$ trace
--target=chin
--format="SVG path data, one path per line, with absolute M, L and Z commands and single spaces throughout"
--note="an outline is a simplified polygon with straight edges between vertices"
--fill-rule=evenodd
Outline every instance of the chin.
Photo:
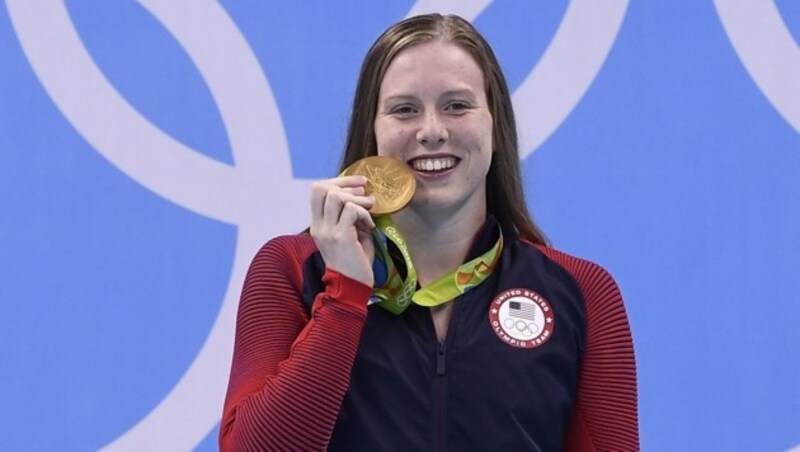
M 459 204 L 458 200 L 448 196 L 437 196 L 421 196 L 419 199 L 415 198 L 410 205 L 414 210 L 421 212 L 425 211 L 427 212 L 436 213 L 452 209 Z

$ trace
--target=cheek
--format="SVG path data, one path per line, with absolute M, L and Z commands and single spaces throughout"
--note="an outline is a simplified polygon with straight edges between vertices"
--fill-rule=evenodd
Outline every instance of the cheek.
M 494 157 L 494 152 L 491 121 L 488 121 L 488 124 L 484 122 L 474 125 L 469 136 L 474 162 L 473 162 L 477 169 L 476 176 L 484 177 L 488 174 L 489 168 Z
M 390 130 L 382 129 L 379 132 L 376 127 L 376 139 L 378 155 L 397 155 L 407 148 L 408 137 L 406 133 L 399 129 Z
M 395 146 L 391 137 L 384 133 L 376 136 L 377 150 L 378 155 L 384 156 L 386 155 L 390 155 L 395 147 Z
M 494 124 L 493 119 L 491 115 L 487 114 L 483 122 L 483 133 L 485 142 L 485 146 L 491 151 L 489 152 L 494 152 L 493 133 L 494 135 Z
M 458 125 L 458 133 L 455 135 L 460 137 L 461 145 L 469 149 L 482 155 L 486 153 L 492 154 L 493 148 L 493 123 L 491 115 L 487 113 Z
M 487 124 L 481 123 L 473 123 L 471 126 L 467 127 L 462 130 L 463 133 L 464 145 L 479 155 L 481 159 L 486 158 L 490 158 L 493 151 L 493 141 L 491 123 Z
M 376 121 L 374 127 L 374 133 L 377 151 L 377 155 L 385 155 L 387 147 L 387 134 L 385 128 L 382 127 L 379 121 Z

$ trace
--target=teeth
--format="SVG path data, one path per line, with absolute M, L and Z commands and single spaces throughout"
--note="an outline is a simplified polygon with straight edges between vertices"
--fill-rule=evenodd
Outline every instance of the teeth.
M 440 171 L 449 169 L 456 165 L 456 159 L 453 157 L 443 157 L 445 158 L 422 159 L 417 159 L 412 162 L 412 165 L 415 170 L 422 171 Z

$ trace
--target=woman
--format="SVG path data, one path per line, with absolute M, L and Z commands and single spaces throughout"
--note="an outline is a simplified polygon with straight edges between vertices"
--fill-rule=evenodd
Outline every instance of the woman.
M 222 421 L 220 443 L 223 450 L 638 450 L 635 361 L 627 318 L 616 284 L 601 267 L 551 249 L 528 215 L 520 180 L 516 130 L 508 88 L 492 50 L 474 28 L 460 17 L 434 14 L 407 19 L 387 29 L 367 53 L 357 86 L 342 171 L 365 156 L 389 156 L 409 166 L 416 181 L 416 191 L 408 207 L 380 221 L 369 214 L 376 200 L 365 192 L 367 178 L 352 174 L 312 185 L 310 233 L 271 239 L 254 258 L 242 292 L 230 383 Z M 376 267 L 382 256 L 408 281 L 416 271 L 415 302 L 391 309 L 392 296 L 376 301 L 385 277 L 376 283 Z M 383 245 L 375 223 L 400 231 L 399 245 Z M 467 286 L 450 282 L 467 273 Z M 407 257 L 398 252 L 405 242 Z

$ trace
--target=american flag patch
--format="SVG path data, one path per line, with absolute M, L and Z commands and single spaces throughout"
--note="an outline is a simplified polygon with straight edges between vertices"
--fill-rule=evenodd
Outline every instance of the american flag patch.
M 512 317 L 533 321 L 535 320 L 536 306 L 532 303 L 525 303 L 517 301 L 509 301 L 509 315 Z

